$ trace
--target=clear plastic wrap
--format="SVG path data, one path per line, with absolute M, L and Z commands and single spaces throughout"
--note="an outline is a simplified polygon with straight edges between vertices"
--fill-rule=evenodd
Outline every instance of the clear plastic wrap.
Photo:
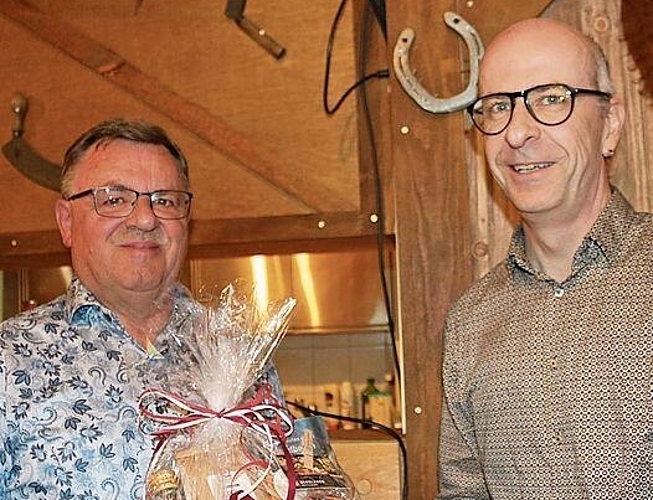
M 148 473 L 145 500 L 352 500 L 355 496 L 351 483 L 336 461 L 323 423 L 319 416 L 294 421 L 282 400 L 279 388 L 267 382 L 265 377 L 271 356 L 286 332 L 296 301 L 290 298 L 262 305 L 258 304 L 254 287 L 246 281 L 236 281 L 217 293 L 205 290 L 198 296 L 198 308 L 184 319 L 154 377 L 157 382 L 141 396 L 140 411 L 143 430 L 152 434 L 156 441 L 155 452 Z M 310 454 L 313 466 L 309 471 L 306 466 Z
M 296 485 L 295 500 L 351 500 L 355 498 L 355 490 L 351 481 L 338 462 L 330 443 L 328 432 L 322 417 L 313 416 L 295 420 L 292 434 L 286 439 L 286 446 L 292 458 Z M 278 453 L 280 469 L 277 475 L 289 471 L 284 454 Z M 283 478 L 277 485 L 278 492 L 285 493 Z

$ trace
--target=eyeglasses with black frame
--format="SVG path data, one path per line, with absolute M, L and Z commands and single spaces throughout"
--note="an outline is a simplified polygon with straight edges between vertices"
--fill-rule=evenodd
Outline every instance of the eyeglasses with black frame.
M 538 122 L 544 125 L 551 126 L 559 125 L 568 120 L 574 110 L 575 98 L 579 95 L 584 94 L 597 96 L 607 100 L 611 99 L 611 94 L 598 90 L 572 87 L 565 84 L 554 83 L 535 86 L 521 91 L 489 94 L 478 98 L 468 107 L 467 111 L 477 129 L 485 135 L 496 135 L 504 131 L 508 126 L 512 118 L 517 98 L 523 98 L 526 108 L 531 116 Z
M 65 198 L 68 202 L 88 196 L 92 196 L 95 210 L 97 214 L 104 217 L 117 218 L 127 217 L 133 213 L 137 201 L 140 196 L 147 196 L 150 202 L 150 206 L 155 216 L 160 219 L 171 220 L 182 219 L 188 216 L 193 195 L 189 192 L 177 190 L 159 190 L 151 192 L 141 192 L 122 186 L 100 186 L 77 193 Z

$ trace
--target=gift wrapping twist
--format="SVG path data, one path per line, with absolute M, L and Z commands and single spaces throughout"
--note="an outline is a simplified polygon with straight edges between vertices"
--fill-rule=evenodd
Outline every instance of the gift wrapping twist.
M 155 464 L 166 440 L 181 431 L 201 424 L 213 419 L 226 419 L 239 424 L 246 428 L 251 428 L 265 437 L 272 449 L 273 441 L 277 440 L 283 452 L 287 466 L 288 482 L 287 500 L 294 500 L 296 488 L 296 475 L 291 454 L 286 445 L 286 438 L 293 432 L 293 419 L 287 408 L 279 404 L 269 384 L 262 384 L 251 398 L 229 409 L 215 410 L 203 405 L 191 402 L 172 392 L 158 389 L 147 389 L 139 396 L 139 410 L 141 419 L 148 420 L 159 424 L 151 434 L 155 437 L 155 449 L 151 464 Z M 271 465 L 271 459 L 267 464 L 267 469 L 248 491 L 237 491 L 228 500 L 252 500 L 250 494 L 262 482 Z M 159 413 L 150 410 L 151 406 L 160 407 L 159 403 L 166 405 L 171 404 L 184 411 L 184 415 Z M 235 473 L 234 478 L 245 469 L 257 463 L 253 461 L 244 466 Z

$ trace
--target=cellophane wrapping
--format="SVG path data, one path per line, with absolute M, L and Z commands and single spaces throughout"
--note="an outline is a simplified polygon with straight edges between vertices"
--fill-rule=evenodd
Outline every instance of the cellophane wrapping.
M 140 413 L 143 430 L 153 434 L 156 443 L 154 456 L 148 471 L 148 487 L 145 494 L 147 500 L 159 498 L 154 479 L 161 471 L 172 472 L 177 481 L 176 498 L 188 500 L 258 500 L 285 499 L 274 486 L 273 482 L 280 468 L 277 455 L 286 438 L 292 431 L 292 416 L 267 383 L 256 385 L 268 365 L 271 356 L 286 332 L 296 301 L 290 298 L 259 305 L 254 286 L 244 281 L 236 281 L 217 292 L 205 288 L 199 295 L 197 310 L 185 318 L 171 345 L 166 357 L 171 360 L 161 386 L 146 390 L 141 397 Z
M 295 500 L 352 500 L 357 498 L 355 489 L 349 477 L 340 465 L 332 448 L 326 426 L 322 417 L 318 416 L 311 416 L 295 420 L 292 432 L 286 441 L 286 445 L 293 462 L 289 465 L 287 459 L 282 453 L 278 453 L 279 468 L 276 474 L 281 479 L 277 483 L 277 491 L 285 493 L 283 472 L 287 473 L 289 467 L 293 467 L 296 486 Z

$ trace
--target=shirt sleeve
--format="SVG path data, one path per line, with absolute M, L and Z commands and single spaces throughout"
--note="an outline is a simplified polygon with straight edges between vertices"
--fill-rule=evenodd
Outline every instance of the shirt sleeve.
M 484 478 L 483 468 L 479 459 L 480 454 L 476 444 L 474 424 L 470 410 L 465 400 L 466 391 L 460 385 L 461 375 L 460 364 L 466 350 L 456 343 L 456 324 L 450 316 L 445 327 L 445 352 L 442 369 L 443 379 L 443 398 L 440 428 L 439 461 L 439 500 L 489 500 L 490 496 Z
M 6 406 L 6 366 L 4 352 L 4 340 L 0 338 L 0 466 L 2 472 L 0 476 L 0 500 L 6 499 L 6 487 L 8 476 L 13 466 L 13 459 L 10 448 L 7 429 Z
M 438 497 L 441 500 L 489 500 L 489 495 L 485 483 L 482 469 L 474 451 L 469 446 L 455 424 L 445 398 L 442 407 L 442 413 L 440 435 L 439 462 L 439 489 L 440 493 Z

